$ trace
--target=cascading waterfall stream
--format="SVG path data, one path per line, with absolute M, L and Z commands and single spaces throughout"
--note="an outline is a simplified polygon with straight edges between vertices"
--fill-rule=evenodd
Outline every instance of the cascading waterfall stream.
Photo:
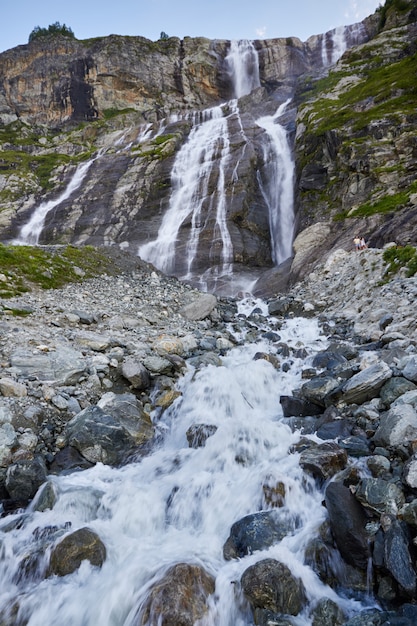
M 232 40 L 229 51 L 225 60 L 234 88 L 234 97 L 238 99 L 248 94 L 252 91 L 260 86 L 259 61 L 257 52 L 252 41 L 246 40 Z
M 81 185 L 94 161 L 100 156 L 101 151 L 94 157 L 79 165 L 64 191 L 56 198 L 42 203 L 36 208 L 28 222 L 22 228 L 17 239 L 13 243 L 19 245 L 37 245 L 44 226 L 47 214 L 70 197 Z
M 303 360 L 295 357 L 288 371 L 278 370 L 264 359 L 254 360 L 256 351 L 270 349 L 267 341 L 233 349 L 223 360 L 222 367 L 208 366 L 196 372 L 190 371 L 179 383 L 182 395 L 164 414 L 158 425 L 163 440 L 148 457 L 119 469 L 98 464 L 89 470 L 50 478 L 57 495 L 55 506 L 42 512 L 30 510 L 10 516 L 0 523 L 1 554 L 0 563 L 0 614 L 6 615 L 6 608 L 18 598 L 19 619 L 28 619 L 28 626 L 55 624 L 67 626 L 132 626 L 139 623 L 137 614 L 149 592 L 150 584 L 158 580 L 169 566 L 179 562 L 199 563 L 216 578 L 216 590 L 203 626 L 248 626 L 254 623 L 235 583 L 250 565 L 263 558 L 274 558 L 286 564 L 295 575 L 303 580 L 310 604 L 324 597 L 333 599 L 348 612 L 358 608 L 358 603 L 340 597 L 322 582 L 304 562 L 304 552 L 310 538 L 316 533 L 325 516 L 321 492 L 299 467 L 298 454 L 289 453 L 290 447 L 300 438 L 282 420 L 279 396 L 288 393 L 300 383 Z M 236 560 L 224 561 L 222 549 L 232 524 L 237 520 L 266 506 L 262 499 L 262 485 L 282 481 L 286 488 L 285 505 L 277 512 L 292 524 L 293 531 L 270 548 Z M 50 550 L 42 547 L 42 539 L 61 529 L 61 537 L 70 527 L 72 531 L 86 526 L 96 532 L 105 544 L 108 556 L 100 570 L 84 561 L 76 572 L 63 578 L 38 576 L 27 566 L 25 577 L 21 575 L 29 556 L 40 551 L 46 561 Z M 295 348 L 303 344 L 311 355 L 325 346 L 315 320 L 295 319 L 287 322 L 279 331 L 283 341 Z M 201 448 L 188 448 L 185 432 L 195 423 L 215 425 L 218 429 Z M 297 626 L 307 626 L 312 622 L 307 611 L 296 618 Z
M 277 122 L 284 112 L 290 101 L 288 100 L 279 106 L 274 116 L 265 116 L 256 121 L 257 125 L 265 129 L 269 139 L 264 145 L 264 158 L 265 166 L 263 174 L 259 176 L 260 187 L 269 211 L 272 259 L 277 266 L 291 256 L 294 230 L 294 163 L 287 132 L 284 127 Z
M 226 222 L 224 193 L 225 187 L 225 167 L 230 155 L 230 145 L 228 131 L 228 118 L 224 114 L 223 107 L 216 107 L 202 112 L 203 120 L 193 126 L 189 138 L 177 155 L 171 175 L 172 185 L 172 192 L 169 206 L 163 217 L 156 240 L 140 246 L 138 255 L 168 274 L 174 271 L 177 238 L 181 227 L 188 219 L 191 223 L 191 230 L 185 250 L 185 265 L 187 269 L 183 278 L 188 279 L 191 275 L 192 267 L 196 257 L 200 233 L 210 218 L 214 220 L 213 232 L 217 240 L 213 239 L 212 248 L 218 247 L 221 251 L 216 260 L 221 264 L 223 272 L 227 272 L 232 259 L 232 249 L 230 237 Z M 217 175 L 217 182 L 214 189 L 210 188 L 211 178 Z M 231 102 L 233 115 L 236 109 Z M 216 163 L 217 172 L 213 169 Z

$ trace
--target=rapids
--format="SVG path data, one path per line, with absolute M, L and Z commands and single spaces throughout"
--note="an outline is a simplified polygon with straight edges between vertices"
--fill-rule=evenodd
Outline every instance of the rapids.
M 20 622 L 32 626 L 51 624 L 69 626 L 133 626 L 151 586 L 174 563 L 187 562 L 202 565 L 216 580 L 216 592 L 210 599 L 209 612 L 201 623 L 205 626 L 249 626 L 253 624 L 251 613 L 239 589 L 240 578 L 249 565 L 268 556 L 284 562 L 296 576 L 302 579 L 307 590 L 309 609 L 322 597 L 332 598 L 348 612 L 357 610 L 358 602 L 341 597 L 321 582 L 311 568 L 304 564 L 304 550 L 310 538 L 315 535 L 326 514 L 322 505 L 323 493 L 299 466 L 297 453 L 290 453 L 291 446 L 299 440 L 300 433 L 292 431 L 283 418 L 279 400 L 281 394 L 288 394 L 300 384 L 302 370 L 316 352 L 327 345 L 316 321 L 296 318 L 286 322 L 278 332 L 283 342 L 296 349 L 302 347 L 309 353 L 307 359 L 291 357 L 288 371 L 278 370 L 264 359 L 253 360 L 256 352 L 270 352 L 270 343 L 265 339 L 234 348 L 225 356 L 220 367 L 209 365 L 197 371 L 191 368 L 178 384 L 182 394 L 161 417 L 153 416 L 159 435 L 159 442 L 150 455 L 123 467 L 115 468 L 99 464 L 88 470 L 49 477 L 58 498 L 52 509 L 36 511 L 34 506 L 3 519 L 0 525 L 1 563 L 0 613 L 4 615 L 17 598 Z M 294 522 L 295 532 L 267 550 L 256 552 L 238 560 L 224 561 L 222 550 L 232 524 L 247 514 L 269 509 L 263 498 L 263 485 L 282 481 L 286 488 L 285 506 L 279 512 Z M 43 545 L 48 533 L 78 529 L 86 526 L 96 532 L 106 546 L 107 558 L 100 570 L 83 561 L 78 571 L 64 577 L 44 577 L 51 548 Z M 205 446 L 194 449 L 187 446 L 186 431 L 192 424 L 214 424 L 218 430 L 207 439 Z M 38 553 L 39 562 L 36 570 L 24 569 L 25 559 Z M 312 623 L 307 611 L 293 619 L 295 625 L 305 626 Z M 241 305 L 240 314 L 245 315 L 253 309 L 254 302 Z

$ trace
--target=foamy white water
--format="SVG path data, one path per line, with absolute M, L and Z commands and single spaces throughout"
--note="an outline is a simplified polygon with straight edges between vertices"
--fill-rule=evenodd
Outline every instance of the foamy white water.
M 22 228 L 17 239 L 12 243 L 24 245 L 37 245 L 44 226 L 46 217 L 50 211 L 66 200 L 80 187 L 88 172 L 92 164 L 98 157 L 98 155 L 93 158 L 79 165 L 64 191 L 56 198 L 42 203 L 35 209 L 30 219 Z
M 218 247 L 220 251 L 216 253 L 217 259 L 226 270 L 231 261 L 232 249 L 231 241 L 226 222 L 225 185 L 224 170 L 230 155 L 230 144 L 228 132 L 228 122 L 221 106 L 202 111 L 202 120 L 195 123 L 187 141 L 177 154 L 171 175 L 172 191 L 169 206 L 163 217 L 156 240 L 146 243 L 139 247 L 138 253 L 141 258 L 153 264 L 159 269 L 167 273 L 173 272 L 175 260 L 175 249 L 180 229 L 186 220 L 190 220 L 191 228 L 185 251 L 186 274 L 182 278 L 189 278 L 192 273 L 192 266 L 197 254 L 200 233 L 210 219 L 214 222 L 213 227 L 214 234 L 212 248 Z M 216 194 L 209 191 L 210 179 L 214 172 L 217 176 Z
M 239 98 L 249 94 L 254 89 L 260 87 L 259 61 L 257 52 L 252 41 L 246 40 L 231 40 L 229 52 L 225 59 L 226 65 L 231 78 L 234 90 L 234 97 Z
M 28 626 L 55 624 L 62 626 L 130 626 L 137 623 L 137 609 L 146 598 L 150 585 L 161 577 L 167 568 L 178 562 L 199 563 L 216 578 L 216 588 L 204 626 L 251 626 L 252 618 L 235 584 L 249 565 L 266 557 L 273 557 L 283 562 L 304 581 L 310 603 L 327 596 L 346 608 L 354 604 L 336 596 L 304 563 L 304 549 L 324 519 L 323 495 L 299 467 L 298 454 L 289 454 L 289 447 L 300 438 L 282 420 L 279 396 L 290 393 L 299 384 L 304 363 L 295 357 L 289 372 L 279 371 L 263 359 L 252 360 L 258 350 L 270 351 L 268 342 L 233 349 L 225 358 L 221 367 L 210 366 L 186 375 L 179 384 L 182 394 L 157 425 L 164 439 L 149 457 L 118 470 L 99 464 L 89 470 L 58 477 L 50 477 L 58 497 L 52 510 L 9 516 L 0 523 L 1 556 L 0 561 L 0 614 L 18 598 L 19 617 L 26 616 Z M 29 578 L 17 581 L 18 562 L 37 548 L 36 537 L 47 533 L 49 528 L 67 528 L 70 523 L 72 531 L 85 526 L 97 532 L 107 548 L 107 558 L 101 570 L 84 561 L 77 572 L 62 578 L 52 577 L 39 582 Z M 262 485 L 282 481 L 286 488 L 285 506 L 278 511 L 287 518 L 296 520 L 294 533 L 270 548 L 237 560 L 225 561 L 222 552 L 232 524 L 246 515 L 267 508 L 262 496 Z M 325 346 L 314 320 L 290 320 L 279 332 L 283 341 L 294 347 L 304 345 L 311 355 Z M 203 423 L 218 426 L 215 434 L 208 438 L 205 447 L 194 449 L 187 447 L 186 432 L 189 426 Z M 307 613 L 297 617 L 294 623 L 300 626 L 312 624 Z
M 271 239 L 271 252 L 274 263 L 279 264 L 291 256 L 294 231 L 294 161 L 286 129 L 278 121 L 284 112 L 290 101 L 288 100 L 279 106 L 274 116 L 264 116 L 256 121 L 257 125 L 265 129 L 268 138 L 264 143 L 264 161 L 265 165 L 262 176 L 259 177 L 260 186 L 269 211 L 269 216 Z

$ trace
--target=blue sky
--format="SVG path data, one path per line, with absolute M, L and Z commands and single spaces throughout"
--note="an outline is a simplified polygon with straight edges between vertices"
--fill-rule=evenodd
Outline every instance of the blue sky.
M 354 23 L 373 13 L 384 0 L 213 0 L 203 2 L 195 0 L 72 0 L 65 2 L 54 0 L 3 0 L 0 12 L 0 52 L 27 42 L 29 34 L 35 26 L 47 27 L 57 21 L 70 27 L 78 39 L 83 39 L 111 34 L 140 35 L 156 41 L 162 31 L 171 36 L 203 36 L 213 39 L 252 39 L 296 36 L 305 41 L 310 35 L 322 33 L 341 25 Z

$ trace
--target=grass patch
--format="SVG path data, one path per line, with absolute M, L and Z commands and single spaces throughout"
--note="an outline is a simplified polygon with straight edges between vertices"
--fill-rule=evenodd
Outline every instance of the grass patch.
M 415 275 L 417 271 L 417 249 L 410 245 L 404 246 L 406 247 L 395 246 L 384 251 L 383 256 L 384 261 L 388 264 L 388 266 L 385 272 L 385 276 L 389 278 L 398 272 L 401 268 L 406 268 L 406 276 L 410 277 Z
M 103 110 L 103 116 L 105 120 L 109 120 L 120 115 L 137 112 L 134 108 L 128 108 L 120 109 L 114 108 L 110 108 L 108 109 Z
M 363 130 L 370 122 L 391 116 L 395 120 L 401 115 L 415 112 L 415 107 L 417 96 L 417 84 L 415 78 L 417 63 L 417 53 L 392 64 L 376 67 L 368 67 L 362 76 L 362 80 L 348 89 L 339 93 L 337 99 L 321 98 L 314 102 L 313 114 L 316 120 L 316 127 L 315 132 L 320 133 L 349 124 L 353 125 L 353 130 Z M 339 72 L 333 72 L 327 77 L 316 82 L 312 91 L 312 95 L 328 90 L 336 86 L 344 74 Z M 367 102 L 369 106 L 360 106 Z
M 68 283 L 79 282 L 84 279 L 110 272 L 111 264 L 104 254 L 90 246 L 79 248 L 68 246 L 56 249 L 52 252 L 40 247 L 4 245 L 0 243 L 0 272 L 2 276 L 0 282 L 0 297 L 7 298 L 29 291 L 34 287 L 40 287 L 45 289 L 58 288 Z

